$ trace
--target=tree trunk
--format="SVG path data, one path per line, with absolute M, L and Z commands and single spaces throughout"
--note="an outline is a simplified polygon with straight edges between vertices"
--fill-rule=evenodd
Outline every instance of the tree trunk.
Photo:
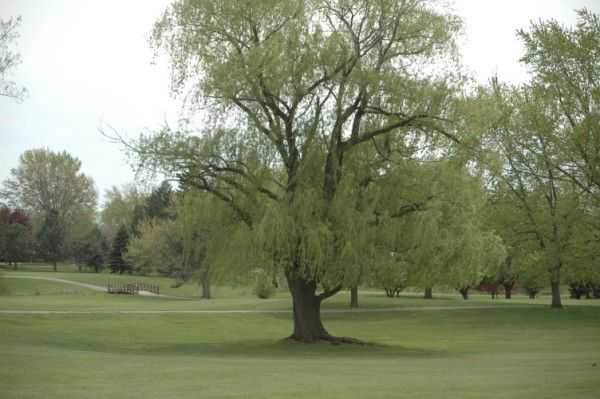
M 560 308 L 564 307 L 562 305 L 560 291 L 560 282 L 552 279 L 551 283 L 552 297 L 552 302 L 551 307 L 554 308 Z
M 503 284 L 504 289 L 505 293 L 505 299 L 511 299 L 512 293 L 512 289 L 514 285 L 514 283 L 509 283 L 511 284 Z
M 210 284 L 210 280 L 208 276 L 209 275 L 205 275 L 201 280 L 202 291 L 201 296 L 202 299 L 211 299 Z
M 15 270 L 15 272 L 18 268 L 18 264 L 17 262 L 13 262 L 13 270 Z
M 53 271 L 56 272 L 57 272 L 57 262 L 55 261 L 53 261 Z
M 306 343 L 312 343 L 317 342 L 322 339 L 328 339 L 330 336 L 321 323 L 320 314 L 321 298 L 315 295 L 317 285 L 313 282 L 308 282 L 303 279 L 297 277 L 295 278 L 288 278 L 288 284 L 293 300 L 294 329 L 290 338 L 294 340 Z
M 459 291 L 461 294 L 464 300 L 468 300 L 469 298 L 469 294 L 468 296 L 469 291 L 469 287 L 462 287 L 464 288 L 460 288 Z
M 432 288 L 430 287 L 426 287 L 425 290 L 424 295 L 424 299 L 433 299 L 432 292 Z
M 350 305 L 351 308 L 357 308 L 359 307 L 358 298 L 358 288 L 355 286 L 356 287 L 352 287 L 350 291 L 351 296 Z

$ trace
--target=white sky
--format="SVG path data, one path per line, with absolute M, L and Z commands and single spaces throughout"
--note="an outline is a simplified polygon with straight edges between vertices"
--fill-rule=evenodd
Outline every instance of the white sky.
M 172 122 L 177 121 L 178 105 L 170 96 L 168 70 L 163 61 L 153 65 L 153 54 L 148 45 L 147 37 L 155 21 L 170 0 L 0 0 L 0 19 L 21 15 L 23 19 L 16 48 L 21 54 L 23 62 L 11 77 L 30 91 L 28 97 L 20 104 L 0 96 L 0 182 L 8 176 L 10 168 L 16 167 L 19 155 L 28 149 L 44 147 L 57 151 L 64 150 L 81 159 L 83 172 L 93 177 L 100 194 L 112 186 L 131 182 L 134 176 L 120 148 L 100 135 L 98 126 L 108 124 L 130 137 L 135 137 L 145 128 L 156 128 L 166 119 Z M 464 19 L 465 35 L 462 46 L 463 62 L 481 82 L 496 74 L 503 80 L 519 82 L 527 78 L 526 71 L 517 63 L 523 49 L 515 36 L 516 29 L 528 26 L 531 20 L 553 18 L 572 26 L 576 20 L 574 9 L 586 7 L 600 14 L 600 0 L 454 0 L 454 11 Z

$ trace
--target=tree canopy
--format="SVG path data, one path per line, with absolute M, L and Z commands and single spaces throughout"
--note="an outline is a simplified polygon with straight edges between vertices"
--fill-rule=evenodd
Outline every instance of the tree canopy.
M 19 167 L 11 169 L 9 178 L 4 181 L 3 188 L 0 192 L 1 196 L 5 198 L 9 204 L 40 214 L 46 214 L 50 212 L 56 212 L 58 219 L 67 220 L 83 209 L 95 209 L 97 196 L 92 179 L 81 172 L 81 161 L 66 152 L 56 152 L 45 149 L 26 150 L 19 158 Z
M 96 208 L 96 193 L 92 179 L 81 172 L 81 162 L 66 152 L 54 152 L 47 149 L 26 150 L 19 158 L 19 167 L 11 169 L 9 178 L 4 181 L 0 196 L 13 206 L 26 210 L 35 222 L 34 233 L 39 242 L 39 251 L 42 258 L 52 262 L 56 271 L 56 262 L 67 254 L 70 244 L 80 236 L 84 235 L 93 227 Z
M 374 239 L 389 225 L 385 221 L 421 211 L 429 201 L 416 190 L 401 192 L 390 185 L 400 170 L 397 163 L 417 164 L 453 156 L 452 145 L 461 139 L 448 120 L 452 119 L 463 76 L 456 72 L 454 39 L 462 26 L 459 19 L 422 0 L 396 1 L 295 1 L 277 0 L 262 2 L 175 1 L 154 27 L 153 42 L 157 51 L 166 51 L 171 60 L 174 93 L 186 95 L 191 112 L 208 109 L 206 128 L 200 131 L 164 129 L 142 137 L 133 145 L 140 165 L 178 179 L 182 187 L 192 187 L 209 193 L 229 206 L 239 221 L 237 230 L 228 240 L 224 254 L 246 253 L 244 266 L 266 268 L 285 276 L 294 302 L 294 339 L 310 342 L 322 339 L 335 340 L 320 323 L 319 303 L 344 287 L 354 286 L 367 266 L 394 250 L 390 247 L 378 252 Z M 427 225 L 425 215 L 418 224 Z

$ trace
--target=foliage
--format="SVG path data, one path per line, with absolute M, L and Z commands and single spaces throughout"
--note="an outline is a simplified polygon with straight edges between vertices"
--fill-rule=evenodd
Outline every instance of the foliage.
M 386 262 L 383 258 L 374 269 L 370 276 L 370 284 L 379 288 L 383 288 L 387 296 L 391 297 L 398 296 L 403 289 L 406 288 L 408 280 L 408 266 L 400 260 L 395 259 L 394 253 L 388 255 L 390 259 Z
M 591 298 L 591 286 L 587 282 L 583 281 L 571 281 L 569 284 L 569 290 L 571 298 L 577 299 L 581 299 L 582 297 Z
M 238 222 L 228 241 L 219 245 L 232 267 L 266 269 L 270 275 L 285 275 L 294 300 L 295 338 L 307 341 L 330 338 L 318 319 L 319 303 L 345 287 L 354 287 L 369 277 L 396 279 L 405 270 L 409 284 L 428 287 L 442 283 L 464 290 L 492 274 L 510 288 L 525 271 L 527 251 L 540 252 L 553 292 L 553 306 L 560 307 L 560 284 L 565 270 L 575 268 L 577 257 L 593 258 L 575 243 L 579 224 L 596 210 L 593 185 L 598 150 L 595 127 L 597 17 L 582 10 L 579 26 L 570 32 L 552 22 L 533 24 L 530 32 L 520 32 L 528 51 L 524 60 L 534 67 L 534 79 L 528 84 L 512 88 L 495 81 L 489 87 L 476 89 L 470 99 L 460 93 L 462 77 L 437 67 L 453 58 L 454 39 L 461 22 L 425 1 L 300 1 L 217 3 L 206 1 L 175 1 L 156 24 L 152 39 L 157 50 L 165 50 L 171 58 L 174 93 L 187 95 L 191 112 L 207 108 L 206 130 L 194 133 L 188 125 L 177 131 L 167 126 L 153 135 L 142 135 L 134 147 L 141 167 L 178 179 L 182 187 L 192 187 L 209 193 L 230 207 Z M 577 90 L 568 93 L 578 101 L 569 104 L 561 94 L 571 78 Z M 493 209 L 493 229 L 481 221 L 485 209 Z M 487 190 L 492 205 L 488 208 L 483 188 Z M 556 76 L 557 71 L 567 76 L 567 82 Z
M 45 215 L 43 223 L 37 235 L 37 242 L 39 254 L 43 259 L 54 264 L 55 269 L 56 271 L 56 263 L 64 256 L 65 250 L 65 245 L 66 229 L 64 224 L 59 215 L 58 211 L 54 210 L 51 210 Z
M 151 219 L 142 223 L 139 230 L 139 235 L 131 238 L 128 243 L 125 258 L 128 264 L 135 265 L 137 271 L 144 273 L 157 273 L 177 277 L 181 272 L 183 257 L 183 251 L 181 239 L 178 233 L 176 225 L 173 221 L 164 221 L 156 219 Z
M 18 29 L 21 23 L 21 17 L 14 17 L 7 20 L 0 19 L 0 96 L 4 96 L 16 99 L 18 101 L 22 101 L 26 93 L 26 89 L 17 85 L 17 83 L 8 79 L 9 74 L 21 63 L 21 59 L 20 54 L 11 50 L 10 46 L 19 36 Z
M 11 177 L 4 181 L 2 194 L 13 206 L 20 207 L 30 212 L 44 214 L 55 212 L 57 217 L 64 223 L 82 209 L 94 209 L 96 205 L 96 195 L 93 180 L 89 177 L 80 172 L 81 162 L 66 152 L 54 152 L 47 149 L 26 150 L 20 157 L 18 167 L 10 170 Z
M 532 23 L 528 30 L 520 30 L 519 35 L 525 45 L 526 53 L 522 60 L 533 72 L 533 80 L 553 102 L 560 128 L 553 131 L 553 139 L 560 147 L 564 158 L 555 164 L 557 171 L 575 184 L 578 188 L 598 199 L 600 186 L 600 108 L 600 66 L 598 62 L 600 54 L 600 16 L 587 9 L 577 10 L 578 22 L 575 27 L 566 27 L 553 20 Z
M 453 117 L 462 77 L 455 68 L 455 38 L 461 26 L 460 20 L 429 1 L 293 1 L 289 0 L 226 2 L 200 1 L 175 1 L 156 23 L 152 39 L 156 50 L 164 50 L 170 56 L 174 93 L 186 95 L 190 111 L 207 110 L 206 130 L 194 134 L 187 125 L 177 132 L 167 126 L 151 135 L 143 135 L 133 146 L 138 166 L 178 179 L 181 185 L 206 191 L 230 207 L 240 224 L 224 254 L 241 259 L 239 267 L 267 269 L 270 275 L 284 274 L 295 302 L 295 338 L 306 341 L 330 338 L 319 319 L 318 305 L 344 287 L 357 286 L 382 252 L 387 257 L 391 250 L 378 251 L 373 241 L 386 218 L 400 209 L 413 209 L 415 198 L 393 201 L 392 189 L 377 208 L 360 196 L 374 198 L 391 181 L 396 161 L 419 164 L 423 160 L 439 159 L 454 152 L 452 143 L 461 141 L 448 120 Z M 433 211 L 418 224 L 424 225 L 438 213 Z
M 92 229 L 79 239 L 73 243 L 73 252 L 74 258 L 77 264 L 84 265 L 90 268 L 97 273 L 103 269 L 109 250 L 107 242 L 100 229 L 97 225 L 94 225 Z
M 524 256 L 522 265 L 518 280 L 519 284 L 531 298 L 535 298 L 547 284 L 544 256 L 543 251 L 534 251 Z
M 539 251 L 537 258 L 546 262 L 544 268 L 548 271 L 553 292 L 553 307 L 561 307 L 559 289 L 561 281 L 570 281 L 577 284 L 585 273 L 589 275 L 596 257 L 593 243 L 597 241 L 599 226 L 590 222 L 598 207 L 600 137 L 598 104 L 600 99 L 598 56 L 600 52 L 600 17 L 585 9 L 578 11 L 579 22 L 575 28 L 564 27 L 554 20 L 532 23 L 529 29 L 518 31 L 527 51 L 522 60 L 532 71 L 531 83 L 513 89 L 493 81 L 491 95 L 478 97 L 483 105 L 491 99 L 487 121 L 491 134 L 483 139 L 493 153 L 486 161 L 496 179 L 492 191 L 499 208 L 498 215 L 503 218 L 502 236 L 509 245 L 509 258 L 522 265 L 528 264 L 527 253 Z M 521 279 L 534 296 L 541 284 L 529 270 L 515 270 L 502 271 L 504 281 L 514 282 L 519 273 L 526 273 Z
M 117 187 L 113 187 L 105 192 L 105 199 L 100 216 L 101 228 L 108 241 L 112 242 L 120 226 L 123 225 L 130 229 L 130 234 L 133 234 L 137 227 L 141 223 L 143 216 L 138 215 L 143 208 L 145 197 L 135 185 L 125 185 L 120 189 Z
M 34 235 L 38 241 L 38 249 L 42 258 L 54 263 L 67 255 L 72 242 L 85 231 L 89 229 L 95 216 L 96 196 L 93 180 L 81 172 L 81 162 L 66 152 L 54 152 L 47 149 L 26 150 L 20 157 L 18 167 L 11 169 L 9 178 L 4 181 L 0 196 L 7 200 L 12 206 L 22 208 L 32 216 Z
M 131 224 L 129 229 L 132 236 L 137 237 L 140 235 L 140 227 L 144 221 L 146 217 L 145 212 L 145 208 L 143 204 L 135 204 L 133 208 L 133 213 L 131 217 Z
M 123 224 L 118 231 L 113 241 L 110 256 L 110 267 L 112 273 L 117 273 L 122 274 L 126 271 L 131 272 L 132 271 L 130 263 L 126 261 L 126 256 L 127 248 L 129 240 L 129 234 L 125 226 Z
M 12 210 L 7 207 L 0 207 L 0 261 L 3 261 L 14 264 L 16 269 L 16 262 L 22 262 L 31 258 L 34 248 L 34 244 L 31 221 L 29 216 L 24 211 L 17 209 Z
M 543 89 L 535 84 L 514 88 L 503 86 L 496 82 L 492 84 L 491 95 L 497 100 L 498 120 L 489 122 L 490 128 L 484 141 L 494 159 L 487 163 L 492 178 L 491 197 L 498 206 L 497 217 L 506 217 L 502 233 L 511 248 L 512 255 L 521 256 L 532 250 L 541 250 L 553 292 L 552 307 L 561 307 L 559 287 L 563 277 L 561 273 L 571 262 L 569 258 L 571 243 L 575 229 L 584 216 L 581 210 L 584 199 L 560 174 L 557 165 L 561 165 L 564 153 L 560 144 L 555 138 L 560 134 L 562 125 L 558 116 L 557 106 Z
M 160 219 L 173 218 L 172 209 L 174 195 L 169 183 L 165 181 L 159 187 L 155 188 L 148 194 L 146 194 L 133 184 L 123 186 L 121 189 L 113 187 L 105 193 L 106 200 L 100 215 L 101 217 L 102 230 L 109 240 L 114 239 L 117 231 L 123 225 L 128 229 L 128 233 L 133 237 L 139 237 L 141 233 L 140 230 L 144 222 L 154 219 Z
M 155 188 L 145 200 L 145 218 L 165 219 L 170 218 L 169 209 L 173 202 L 173 196 L 172 189 L 168 181 L 163 181 L 159 187 Z
M 171 215 L 166 219 L 156 218 L 148 219 L 141 225 L 138 235 L 131 240 L 128 246 L 127 259 L 138 267 L 140 271 L 147 273 L 159 273 L 173 277 L 182 283 L 191 280 L 197 280 L 202 286 L 202 296 L 206 298 L 210 297 L 210 282 L 220 271 L 218 260 L 222 255 L 222 251 L 230 250 L 229 244 L 232 219 L 231 211 L 219 201 L 197 190 L 191 189 L 179 194 L 174 204 L 170 209 L 164 210 L 164 215 Z M 240 280 L 239 269 L 231 266 L 222 271 L 222 275 L 226 275 L 229 281 Z
M 255 273 L 256 279 L 255 281 L 254 292 L 257 297 L 261 299 L 267 299 L 271 297 L 275 294 L 275 288 L 272 281 L 270 277 L 267 273 L 262 270 L 257 270 Z

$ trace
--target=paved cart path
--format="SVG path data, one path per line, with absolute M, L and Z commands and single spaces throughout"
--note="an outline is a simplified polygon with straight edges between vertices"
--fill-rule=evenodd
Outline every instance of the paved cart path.
M 291 314 L 291 309 L 284 310 L 280 309 L 270 310 L 248 309 L 229 310 L 223 309 L 204 309 L 202 310 L 0 310 L 0 314 L 42 314 L 46 315 L 57 314 L 172 314 Z M 464 305 L 460 306 L 411 306 L 379 308 L 331 309 L 322 309 L 320 313 L 331 314 L 364 313 L 401 312 L 426 311 L 443 311 L 492 309 L 503 309 L 519 307 L 539 307 L 540 305 Z M 70 284 L 102 292 L 108 292 L 106 287 L 53 277 L 22 275 L 5 275 L 1 278 L 16 278 L 44 280 L 63 283 Z M 191 299 L 189 298 L 172 296 L 141 291 L 140 295 L 156 297 L 183 299 Z
M 62 283 L 69 284 L 97 291 L 103 292 L 107 292 L 107 287 L 91 284 L 58 278 L 42 276 L 20 275 L 16 274 L 14 275 L 6 275 L 0 276 L 2 278 L 11 278 L 26 279 L 43 280 Z M 189 298 L 167 295 L 161 294 L 157 294 L 147 291 L 139 291 L 138 295 L 144 296 L 155 297 L 169 298 L 176 299 L 189 299 Z

